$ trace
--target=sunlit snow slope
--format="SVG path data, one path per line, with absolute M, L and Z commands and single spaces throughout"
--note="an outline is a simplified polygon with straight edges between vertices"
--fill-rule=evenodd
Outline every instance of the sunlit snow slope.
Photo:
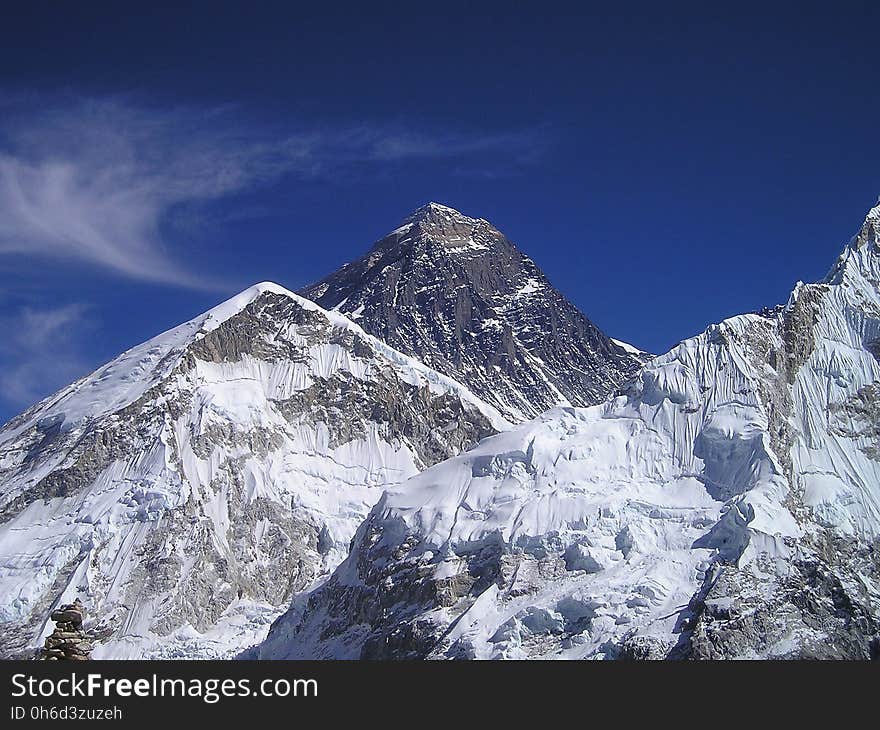
M 880 577 L 880 206 L 876 207 L 823 283 L 797 286 L 786 306 L 766 315 L 742 315 L 717 324 L 647 364 L 626 391 L 600 405 L 584 409 L 561 408 L 482 442 L 477 448 L 430 469 L 386 493 L 357 532 L 352 553 L 323 585 L 300 597 L 271 630 L 267 641 L 248 655 L 269 658 L 729 658 L 774 657 L 865 658 L 878 655 Z
M 496 412 L 457 383 L 377 341 L 340 314 L 328 312 L 272 283 L 257 285 L 199 317 L 134 348 L 8 423 L 0 432 L 0 628 L 8 654 L 28 655 L 50 628 L 45 625 L 52 606 L 80 597 L 86 608 L 97 657 L 222 656 L 261 639 L 280 606 L 343 558 L 356 528 L 384 488 L 457 453 L 507 425 Z

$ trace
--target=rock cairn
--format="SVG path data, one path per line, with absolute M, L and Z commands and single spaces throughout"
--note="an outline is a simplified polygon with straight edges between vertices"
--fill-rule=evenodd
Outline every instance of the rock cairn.
M 39 659 L 46 660 L 88 660 L 92 646 L 82 628 L 84 617 L 84 608 L 78 599 L 71 604 L 62 605 L 59 609 L 53 611 L 50 617 L 56 624 L 55 629 L 51 635 L 46 638 L 44 647 L 40 652 Z

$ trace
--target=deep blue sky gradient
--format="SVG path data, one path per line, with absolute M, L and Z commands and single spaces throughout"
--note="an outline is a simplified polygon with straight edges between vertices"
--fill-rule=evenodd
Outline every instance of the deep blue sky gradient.
M 36 2 L 8 10 L 0 34 L 0 90 L 22 108 L 21 99 L 125 97 L 148 109 L 229 107 L 242 129 L 391 128 L 456 140 L 459 152 L 346 165 L 335 174 L 289 175 L 203 203 L 194 226 L 162 220 L 162 243 L 181 266 L 216 283 L 207 289 L 150 282 L 51 256 L 0 256 L 0 320 L 13 326 L 19 312 L 76 304 L 83 313 L 69 332 L 77 366 L 86 371 L 128 347 L 199 313 L 253 282 L 270 279 L 295 290 L 359 255 L 421 204 L 433 199 L 493 222 L 541 265 L 553 283 L 609 334 L 658 353 L 726 316 L 785 301 L 795 281 L 821 278 L 880 193 L 876 135 L 880 109 L 876 39 L 880 10 L 876 3 L 726 5 L 655 3 L 557 5 L 553 3 L 351 5 L 208 3 L 124 11 L 96 2 L 68 7 Z M 34 397 L 64 384 L 71 372 L 46 370 L 34 387 Z M 21 397 L 0 393 L 0 422 L 23 408 Z M 19 367 L 18 354 L 7 346 L 0 367 Z

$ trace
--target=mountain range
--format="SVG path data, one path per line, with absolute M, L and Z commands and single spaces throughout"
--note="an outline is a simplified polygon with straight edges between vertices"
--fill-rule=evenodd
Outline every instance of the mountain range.
M 536 264 L 488 222 L 430 202 L 358 259 L 296 294 L 273 283 L 258 284 L 210 311 L 135 348 L 29 409 L 0 429 L 0 629 L 6 656 L 30 656 L 46 637 L 51 609 L 80 599 L 97 657 L 181 657 L 318 658 L 868 658 L 880 653 L 880 580 L 880 206 L 873 209 L 823 282 L 797 286 L 786 305 L 725 320 L 657 357 L 607 336 L 549 283 Z
M 866 659 L 880 655 L 880 213 L 876 206 L 823 281 L 796 287 L 785 306 L 727 319 L 648 362 L 619 394 L 591 408 L 556 407 L 386 491 L 359 528 L 349 556 L 321 586 L 297 597 L 263 644 L 247 655 L 255 658 L 478 659 L 564 658 L 613 659 Z

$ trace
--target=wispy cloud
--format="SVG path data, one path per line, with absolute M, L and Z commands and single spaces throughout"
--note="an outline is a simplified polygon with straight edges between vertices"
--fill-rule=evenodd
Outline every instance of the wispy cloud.
M 473 135 L 412 131 L 396 125 L 295 130 L 246 124 L 235 109 L 153 109 L 122 98 L 66 100 L 52 104 L 42 103 L 39 113 L 31 105 L 6 102 L 0 127 L 0 256 L 56 261 L 75 260 L 130 278 L 194 287 L 211 286 L 210 280 L 187 269 L 185 253 L 169 233 L 169 214 L 188 204 L 206 203 L 271 184 L 290 174 L 304 179 L 343 176 L 366 165 L 373 168 L 426 159 L 465 160 L 473 155 L 498 154 L 506 160 L 516 157 L 529 159 L 538 144 L 532 133 Z
M 8 315 L 0 316 L 0 329 L 5 333 L 0 342 L 0 403 L 16 408 L 27 405 L 47 395 L 57 388 L 84 374 L 89 367 L 79 348 L 79 338 L 89 326 L 85 316 L 87 308 L 79 303 L 54 308 L 42 309 L 23 307 Z
M 534 131 L 468 136 L 450 133 L 430 135 L 424 133 L 409 131 L 400 131 L 396 133 L 388 132 L 371 140 L 368 148 L 372 159 L 392 161 L 414 158 L 459 158 L 471 155 L 482 155 L 493 152 L 501 152 L 523 161 L 530 159 L 541 146 L 541 138 Z
M 185 270 L 180 253 L 163 235 L 162 224 L 168 212 L 181 203 L 211 200 L 273 180 L 305 153 L 292 144 L 273 149 L 266 141 L 250 139 L 217 125 L 218 113 L 199 116 L 190 111 L 148 111 L 116 101 L 86 101 L 30 116 L 24 115 L 5 129 L 6 150 L 0 153 L 0 254 L 25 254 L 46 259 L 79 260 L 128 277 L 189 286 L 202 286 L 207 282 Z

